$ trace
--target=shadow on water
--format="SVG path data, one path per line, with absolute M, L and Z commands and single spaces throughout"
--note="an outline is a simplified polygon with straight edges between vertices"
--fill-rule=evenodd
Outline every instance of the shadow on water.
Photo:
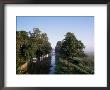
M 28 74 L 48 74 L 50 70 L 49 70 L 51 66 L 51 56 L 50 56 L 46 58 L 41 61 L 39 60 L 35 62 L 31 62 L 28 67 L 29 67 Z
M 55 70 L 56 66 L 56 56 L 54 51 L 52 51 L 49 57 L 47 57 L 40 61 L 40 60 L 35 61 L 37 62 L 31 62 L 28 67 L 29 69 L 28 70 L 28 74 L 55 74 L 56 72 L 56 68 Z

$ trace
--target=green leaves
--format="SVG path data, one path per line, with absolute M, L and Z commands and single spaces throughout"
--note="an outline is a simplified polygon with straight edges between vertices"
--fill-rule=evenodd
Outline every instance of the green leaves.
M 68 73 L 73 74 L 93 74 L 94 72 L 95 71 L 91 68 L 90 67 L 91 62 L 88 60 L 87 60 L 86 56 L 87 56 L 84 52 L 83 50 L 85 47 L 83 43 L 79 40 L 77 39 L 74 33 L 68 32 L 67 32 L 64 39 L 62 41 L 58 41 L 55 49 L 56 53 L 57 56 L 56 56 L 58 60 L 57 61 L 57 67 L 56 65 L 57 69 L 56 67 L 57 72 L 56 73 L 62 74 L 66 73 L 64 74 L 70 74 Z
M 50 53 L 52 48 L 51 49 L 51 45 L 49 41 L 48 40 L 47 34 L 46 33 L 42 33 L 39 29 L 40 28 L 35 28 L 34 27 L 33 32 L 20 31 L 16 31 L 16 54 L 17 68 L 21 65 L 22 61 L 27 62 L 31 61 L 33 57 L 40 58 L 42 56 Z
M 83 43 L 79 40 L 77 40 L 77 39 L 74 34 L 75 33 L 67 32 L 64 39 L 62 41 L 58 41 L 56 46 L 55 50 L 58 54 L 59 51 L 59 55 L 60 54 L 62 58 L 76 57 L 85 57 L 86 56 L 83 50 L 85 47 Z

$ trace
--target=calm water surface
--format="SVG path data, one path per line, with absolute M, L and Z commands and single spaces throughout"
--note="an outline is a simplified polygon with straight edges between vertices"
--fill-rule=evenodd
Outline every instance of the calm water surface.
M 51 53 L 51 56 L 47 58 L 44 59 L 44 60 L 33 62 L 29 65 L 29 68 L 28 73 L 31 74 L 55 74 L 55 66 L 56 68 L 55 61 L 55 54 L 54 49 Z

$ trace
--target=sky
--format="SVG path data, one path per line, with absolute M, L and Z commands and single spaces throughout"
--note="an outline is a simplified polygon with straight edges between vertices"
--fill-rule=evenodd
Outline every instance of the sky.
M 29 32 L 30 30 L 32 33 L 33 29 L 34 28 L 38 28 L 43 32 L 47 33 L 49 39 L 49 43 L 50 42 L 52 47 L 55 48 L 57 41 L 60 41 L 64 39 L 64 34 L 65 36 L 67 32 L 71 32 L 74 33 L 77 39 L 82 41 L 84 43 L 85 47 L 85 51 L 92 52 L 94 51 L 94 17 L 92 16 L 17 16 L 16 19 L 16 27 L 17 31 L 21 31 L 21 30 Z

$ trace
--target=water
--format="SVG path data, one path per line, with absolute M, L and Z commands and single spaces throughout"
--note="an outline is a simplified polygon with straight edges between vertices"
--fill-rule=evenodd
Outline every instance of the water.
M 34 61 L 31 63 L 30 62 L 28 73 L 31 74 L 55 74 L 55 66 L 56 68 L 55 61 L 55 54 L 54 50 L 52 50 L 50 59 L 49 57 L 42 59 L 44 60 L 38 61 L 40 60 Z
M 49 74 L 54 74 L 55 72 L 55 66 L 56 68 L 55 61 L 55 53 L 53 51 L 52 53 L 51 56 L 52 54 L 51 59 L 51 66 Z

